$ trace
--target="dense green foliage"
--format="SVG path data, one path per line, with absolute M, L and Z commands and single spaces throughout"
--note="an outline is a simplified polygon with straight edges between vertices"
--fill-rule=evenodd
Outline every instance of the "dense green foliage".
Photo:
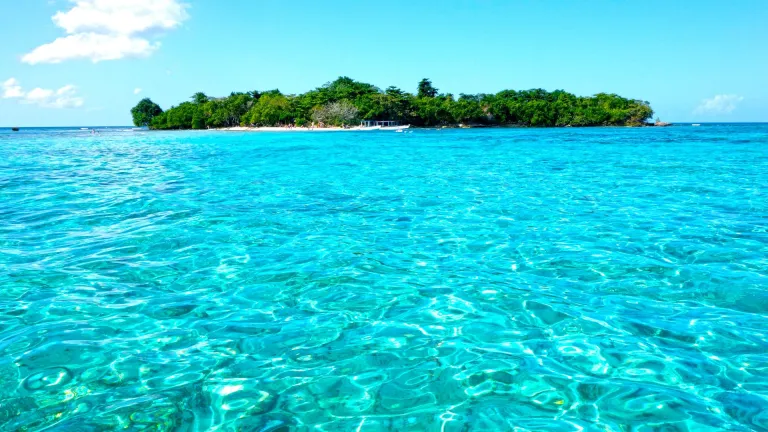
M 418 85 L 417 96 L 420 98 L 435 98 L 438 94 L 438 90 L 432 84 L 431 80 L 425 78 L 420 81 Z
M 135 126 L 140 127 L 149 126 L 154 118 L 163 113 L 162 109 L 148 98 L 143 98 L 131 111 L 133 122 Z
M 149 115 L 142 114 L 138 119 L 143 122 L 148 118 L 152 129 L 196 129 L 241 126 L 274 126 L 292 124 L 300 126 L 312 123 L 330 125 L 352 124 L 360 120 L 395 120 L 418 126 L 435 126 L 460 124 L 479 125 L 507 125 L 540 127 L 575 126 L 643 125 L 654 114 L 648 102 L 623 98 L 617 95 L 601 93 L 590 97 L 582 97 L 560 90 L 550 92 L 540 89 L 518 91 L 505 90 L 495 94 L 461 95 L 457 98 L 450 94 L 440 94 L 428 79 L 423 79 L 418 85 L 416 95 L 392 87 L 382 90 L 372 85 L 355 81 L 347 77 L 341 77 L 334 81 L 300 95 L 284 95 L 278 90 L 235 93 L 223 98 L 211 98 L 203 93 L 193 95 L 190 102 L 184 102 L 164 112 L 158 108 Z M 145 113 L 148 100 L 144 99 L 131 112 Z

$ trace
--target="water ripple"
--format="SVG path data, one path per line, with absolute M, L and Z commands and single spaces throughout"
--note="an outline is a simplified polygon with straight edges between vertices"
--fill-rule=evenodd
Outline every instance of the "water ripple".
M 104 133 L 98 136 L 44 131 L 0 136 L 0 383 L 0 430 L 380 430 L 735 431 L 768 430 L 768 202 L 768 135 L 765 125 L 708 125 L 700 128 L 419 131 L 409 134 Z

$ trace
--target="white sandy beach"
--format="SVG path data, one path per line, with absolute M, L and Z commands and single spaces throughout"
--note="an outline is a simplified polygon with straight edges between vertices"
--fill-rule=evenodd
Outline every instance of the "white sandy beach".
M 330 127 L 320 128 L 296 127 L 291 128 L 281 127 L 231 127 L 229 128 L 220 128 L 214 130 L 225 131 L 238 131 L 261 132 L 343 132 L 366 131 L 374 131 L 380 129 L 372 128 L 362 128 L 358 127 L 350 128 Z

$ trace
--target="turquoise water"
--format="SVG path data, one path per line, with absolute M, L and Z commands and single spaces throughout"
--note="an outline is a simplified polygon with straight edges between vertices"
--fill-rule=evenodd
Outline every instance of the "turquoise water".
M 96 136 L 77 130 L 0 131 L 0 425 L 1 430 L 358 431 L 455 431 L 478 430 L 559 431 L 744 431 L 768 430 L 768 125 L 705 125 L 701 127 L 426 131 L 410 133 L 154 133 L 111 130 Z

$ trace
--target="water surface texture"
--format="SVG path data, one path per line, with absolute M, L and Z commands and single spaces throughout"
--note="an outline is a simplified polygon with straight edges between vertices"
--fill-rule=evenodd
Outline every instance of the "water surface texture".
M 353 133 L 138 132 L 114 130 L 95 135 L 75 130 L 0 131 L 0 430 L 55 431 L 144 430 L 217 431 L 499 431 L 756 431 L 768 429 L 768 125 L 707 125 L 671 128 L 515 129 Z

